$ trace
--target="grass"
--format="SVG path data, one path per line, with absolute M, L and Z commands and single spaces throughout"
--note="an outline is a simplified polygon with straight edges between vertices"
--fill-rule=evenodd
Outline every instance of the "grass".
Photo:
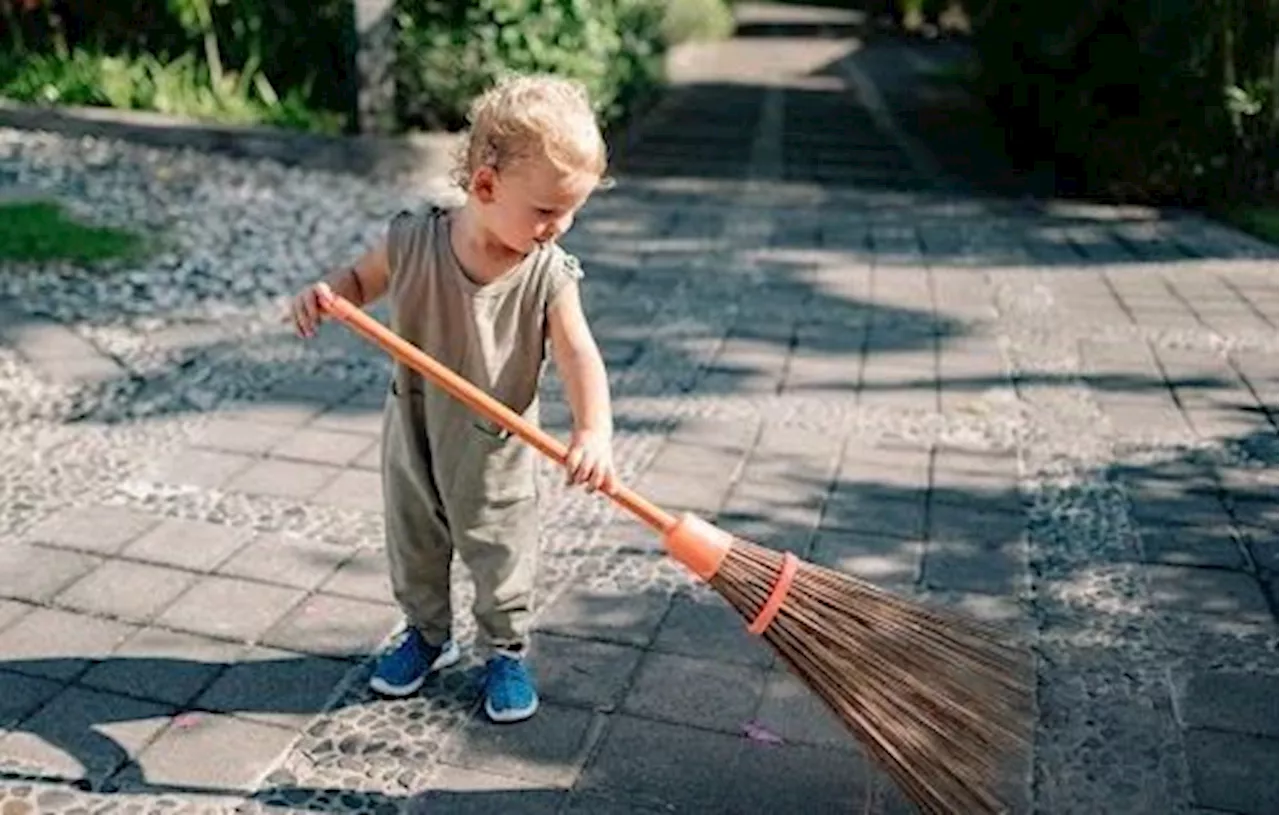
M 62 260 L 90 264 L 107 260 L 134 257 L 143 249 L 142 237 L 128 231 L 84 224 L 72 218 L 56 203 L 37 201 L 0 204 L 0 261 L 25 262 L 40 262 Z
M 1280 243 L 1280 208 L 1273 206 L 1253 206 L 1226 210 L 1219 215 L 1222 219 L 1239 229 L 1257 237 L 1275 244 Z

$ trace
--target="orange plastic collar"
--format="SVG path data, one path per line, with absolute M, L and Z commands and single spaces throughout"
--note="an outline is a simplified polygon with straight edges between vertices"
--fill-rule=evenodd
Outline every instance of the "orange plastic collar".
M 759 635 L 763 633 L 773 621 L 780 609 L 792 584 L 799 565 L 799 560 L 792 552 L 784 553 L 778 578 L 769 596 L 757 616 L 747 630 L 752 634 Z

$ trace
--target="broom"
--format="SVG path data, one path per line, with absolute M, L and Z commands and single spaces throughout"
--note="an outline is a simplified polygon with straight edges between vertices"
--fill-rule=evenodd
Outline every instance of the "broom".
M 749 631 L 764 638 L 922 811 L 930 813 L 991 813 L 1007 811 L 999 796 L 1009 759 L 1017 759 L 1027 745 L 1031 712 L 1031 685 L 1024 653 L 1005 632 L 964 616 L 930 608 L 899 598 L 865 581 L 738 538 L 693 515 L 673 516 L 624 486 L 614 484 L 607 496 L 662 535 L 667 553 L 715 589 L 747 622 Z M 563 467 L 568 448 L 341 297 L 326 290 L 320 297 L 322 309 L 478 413 L 508 430 Z

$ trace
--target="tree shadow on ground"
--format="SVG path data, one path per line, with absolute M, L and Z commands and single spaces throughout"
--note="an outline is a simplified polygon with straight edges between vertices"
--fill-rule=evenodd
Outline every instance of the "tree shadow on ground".
M 1088 506 L 1066 515 L 1054 511 L 1055 493 L 1029 492 L 1013 450 L 983 450 L 895 441 L 854 445 L 842 451 L 822 447 L 820 433 L 777 426 L 756 446 L 731 434 L 709 432 L 715 421 L 678 426 L 652 466 L 658 471 L 686 468 L 689 461 L 703 461 L 707 471 L 692 474 L 705 491 L 680 490 L 664 507 L 701 513 L 728 531 L 918 599 L 976 615 L 1034 643 L 1038 633 L 1084 622 L 1032 615 L 1026 594 L 1028 540 L 1050 543 L 1077 527 L 1095 529 Z M 682 725 L 682 707 L 627 706 L 648 651 L 778 672 L 780 668 L 725 605 L 691 583 L 672 592 L 626 579 L 653 569 L 667 558 L 655 539 L 619 548 L 597 577 L 574 582 L 540 614 L 538 636 L 545 648 L 580 648 L 595 654 L 576 674 L 566 668 L 548 691 L 548 721 L 553 729 L 571 720 L 568 736 L 552 737 L 530 730 L 521 738 L 476 721 L 452 736 L 469 746 L 464 768 L 445 771 L 434 790 L 399 797 L 344 789 L 321 790 L 275 780 L 247 798 L 259 804 L 322 812 L 348 811 L 353 801 L 374 811 L 432 811 L 431 807 L 544 806 L 604 806 L 605 797 L 639 794 L 635 779 L 610 774 L 622 764 L 592 765 L 590 783 L 576 791 L 532 779 L 574 767 L 590 738 L 603 738 L 608 751 L 630 742 L 610 730 L 631 716 Z M 1176 670 L 1218 654 L 1223 624 L 1245 631 L 1241 644 L 1267 639 L 1275 623 L 1276 443 L 1272 425 L 1255 416 L 1255 429 L 1206 447 L 1130 453 L 1093 476 L 1121 491 L 1133 533 L 1108 521 L 1095 525 L 1117 531 L 1107 546 L 1119 546 L 1148 577 L 1147 611 L 1131 625 L 1177 625 Z M 331 686 L 306 682 L 324 660 L 299 655 L 251 663 L 109 656 L 92 664 L 76 657 L 5 661 L 5 725 L 11 734 L 29 734 L 73 758 L 91 780 L 86 788 L 103 795 L 245 797 L 241 790 L 147 778 L 138 762 L 135 735 L 114 725 L 162 717 L 177 738 L 200 727 L 182 715 L 265 717 L 357 709 L 373 700 L 362 688 L 331 697 Z M 473 675 L 462 669 L 435 682 L 424 692 L 462 710 L 474 704 Z M 348 746 L 371 762 L 419 762 L 415 756 L 382 755 L 372 744 L 381 738 L 374 729 Z M 785 733 L 797 709 L 786 705 L 759 710 L 761 725 Z M 3 777 L 14 784 L 72 782 L 38 770 L 10 769 Z M 698 772 L 698 759 L 727 772 L 722 755 L 684 756 L 685 772 Z M 810 782 L 793 789 L 775 781 L 773 794 L 782 799 Z M 746 761 L 751 745 L 742 740 L 732 761 Z M 1090 608 L 1093 615 L 1125 615 L 1128 609 Z M 603 730 L 589 737 L 590 722 L 602 715 Z M 745 686 L 734 693 L 765 693 Z

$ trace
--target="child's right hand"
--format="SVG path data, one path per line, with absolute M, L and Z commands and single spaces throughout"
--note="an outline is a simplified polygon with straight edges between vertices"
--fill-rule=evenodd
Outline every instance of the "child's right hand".
M 332 294 L 327 283 L 320 282 L 307 286 L 293 299 L 290 309 L 290 316 L 300 337 L 307 338 L 313 337 L 324 316 L 320 303 L 321 297 Z

